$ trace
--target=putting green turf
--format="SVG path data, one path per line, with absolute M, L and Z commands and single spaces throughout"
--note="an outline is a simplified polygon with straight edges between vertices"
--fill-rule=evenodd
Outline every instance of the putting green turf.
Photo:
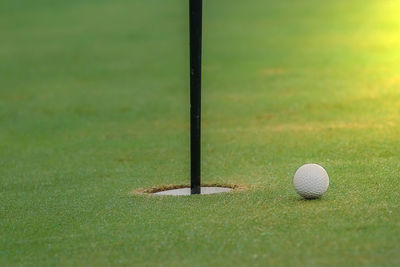
M 0 5 L 0 265 L 167 265 L 221 266 L 278 264 L 283 265 L 400 265 L 400 12 L 400 2 L 395 0 L 283 1 L 204 1 L 203 179 L 204 183 L 225 183 L 246 185 L 248 190 L 229 194 L 187 197 L 154 197 L 128 194 L 131 190 L 171 184 L 183 184 L 189 181 L 188 88 L 188 2 L 183 0 L 159 1 L 154 0 L 116 1 L 20 1 L 4 0 Z M 331 178 L 331 187 L 321 200 L 304 201 L 293 191 L 291 179 L 296 169 L 309 161 L 325 166 Z

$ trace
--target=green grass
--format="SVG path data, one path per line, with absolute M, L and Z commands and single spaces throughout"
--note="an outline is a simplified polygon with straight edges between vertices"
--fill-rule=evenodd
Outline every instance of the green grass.
M 133 189 L 184 183 L 189 181 L 188 88 L 188 48 L 187 1 L 126 0 L 108 1 L 41 1 L 2 0 L 0 7 L 0 265 L 79 265 L 164 265 L 168 266 L 297 265 L 400 265 L 400 39 L 400 2 L 395 0 L 281 1 L 204 1 L 203 179 L 205 183 L 245 184 L 249 190 L 230 194 L 187 197 L 154 197 L 128 194 Z M 331 176 L 331 187 L 321 200 L 303 201 L 293 190 L 291 180 L 296 168 L 307 162 L 320 163 Z

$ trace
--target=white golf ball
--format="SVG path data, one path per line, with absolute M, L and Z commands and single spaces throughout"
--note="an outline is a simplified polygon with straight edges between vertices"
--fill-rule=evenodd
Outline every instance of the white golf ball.
M 325 169 L 321 166 L 317 164 L 305 164 L 298 169 L 295 174 L 293 181 L 294 187 L 297 193 L 303 197 L 307 199 L 312 199 L 321 197 L 327 190 L 329 186 L 329 178 L 328 174 Z

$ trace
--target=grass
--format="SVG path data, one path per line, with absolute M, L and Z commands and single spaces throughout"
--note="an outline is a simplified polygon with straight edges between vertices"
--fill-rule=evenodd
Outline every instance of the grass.
M 302 1 L 204 1 L 203 183 L 244 184 L 249 189 L 230 194 L 188 197 L 153 197 L 129 194 L 134 189 L 187 183 L 189 175 L 187 1 L 91 1 L 18 1 L 4 0 L 0 7 L 0 265 L 66 266 L 71 265 L 191 265 L 198 266 L 267 265 L 400 265 L 400 141 L 400 70 L 399 2 L 394 0 Z M 331 187 L 321 200 L 303 201 L 293 190 L 291 180 L 296 168 L 307 162 L 320 163 L 331 176 Z

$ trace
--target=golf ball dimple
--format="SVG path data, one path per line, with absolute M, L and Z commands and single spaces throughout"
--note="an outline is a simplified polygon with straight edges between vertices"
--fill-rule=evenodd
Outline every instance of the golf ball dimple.
M 307 199 L 319 198 L 326 192 L 329 186 L 329 178 L 328 174 L 325 169 L 321 166 L 317 164 L 305 164 L 298 169 L 295 174 L 293 180 L 294 187 L 297 193 L 303 197 Z

